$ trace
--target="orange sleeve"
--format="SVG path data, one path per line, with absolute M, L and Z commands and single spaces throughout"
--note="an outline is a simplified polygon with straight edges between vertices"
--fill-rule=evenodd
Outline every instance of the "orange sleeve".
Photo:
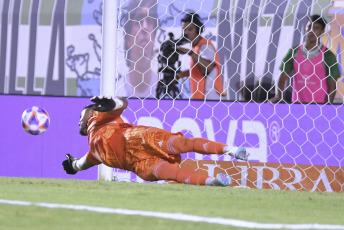
M 97 160 L 91 152 L 90 150 L 86 155 L 87 160 L 93 164 L 96 165 L 102 164 L 101 163 L 98 159 Z

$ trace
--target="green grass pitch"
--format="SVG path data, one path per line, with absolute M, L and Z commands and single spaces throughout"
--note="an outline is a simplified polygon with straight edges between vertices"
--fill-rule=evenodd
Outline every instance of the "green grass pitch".
M 330 193 L 266 190 L 234 188 L 196 186 L 179 184 L 169 184 L 110 182 L 78 180 L 63 180 L 38 178 L 14 178 L 0 177 L 0 199 L 66 204 L 70 204 L 160 212 L 179 213 L 208 217 L 219 217 L 263 223 L 304 224 L 312 223 L 338 225 L 344 225 L 343 211 L 344 203 L 344 197 L 342 193 Z M 66 229 L 71 230 L 78 229 L 82 230 L 95 229 L 105 230 L 110 229 L 195 229 L 199 230 L 206 229 L 241 229 L 236 227 L 176 220 L 172 220 L 150 217 L 119 215 L 64 209 L 50 209 L 41 207 L 0 204 L 0 230 L 12 230 L 23 229 L 27 230 Z

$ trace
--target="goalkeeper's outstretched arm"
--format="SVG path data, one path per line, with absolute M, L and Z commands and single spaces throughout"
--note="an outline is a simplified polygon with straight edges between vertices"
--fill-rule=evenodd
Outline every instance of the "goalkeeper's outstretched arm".
M 95 165 L 88 161 L 86 155 L 79 159 L 77 158 L 75 158 L 69 154 L 66 154 L 67 160 L 63 161 L 62 165 L 67 174 L 75 174 L 79 171 L 85 170 L 90 168 L 94 166 Z

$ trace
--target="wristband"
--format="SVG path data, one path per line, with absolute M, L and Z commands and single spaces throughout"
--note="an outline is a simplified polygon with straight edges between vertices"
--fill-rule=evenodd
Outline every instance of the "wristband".
M 82 170 L 78 167 L 77 162 L 79 160 L 74 160 L 72 163 L 72 168 L 76 171 L 80 171 Z
M 123 101 L 118 98 L 115 98 L 113 99 L 115 103 L 116 104 L 114 109 L 113 110 L 119 109 L 123 107 L 124 104 Z

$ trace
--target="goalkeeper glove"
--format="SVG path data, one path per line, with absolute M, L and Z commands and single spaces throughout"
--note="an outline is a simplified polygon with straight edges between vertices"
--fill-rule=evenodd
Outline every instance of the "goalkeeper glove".
M 77 173 L 77 171 L 73 169 L 73 161 L 77 160 L 77 158 L 75 158 L 69 154 L 66 154 L 67 160 L 63 161 L 62 163 L 63 167 L 67 174 L 73 174 L 73 175 Z
M 110 97 L 96 96 L 91 98 L 91 101 L 95 103 L 94 107 L 93 105 L 93 110 L 101 112 L 107 112 L 113 110 L 116 106 L 116 102 Z

